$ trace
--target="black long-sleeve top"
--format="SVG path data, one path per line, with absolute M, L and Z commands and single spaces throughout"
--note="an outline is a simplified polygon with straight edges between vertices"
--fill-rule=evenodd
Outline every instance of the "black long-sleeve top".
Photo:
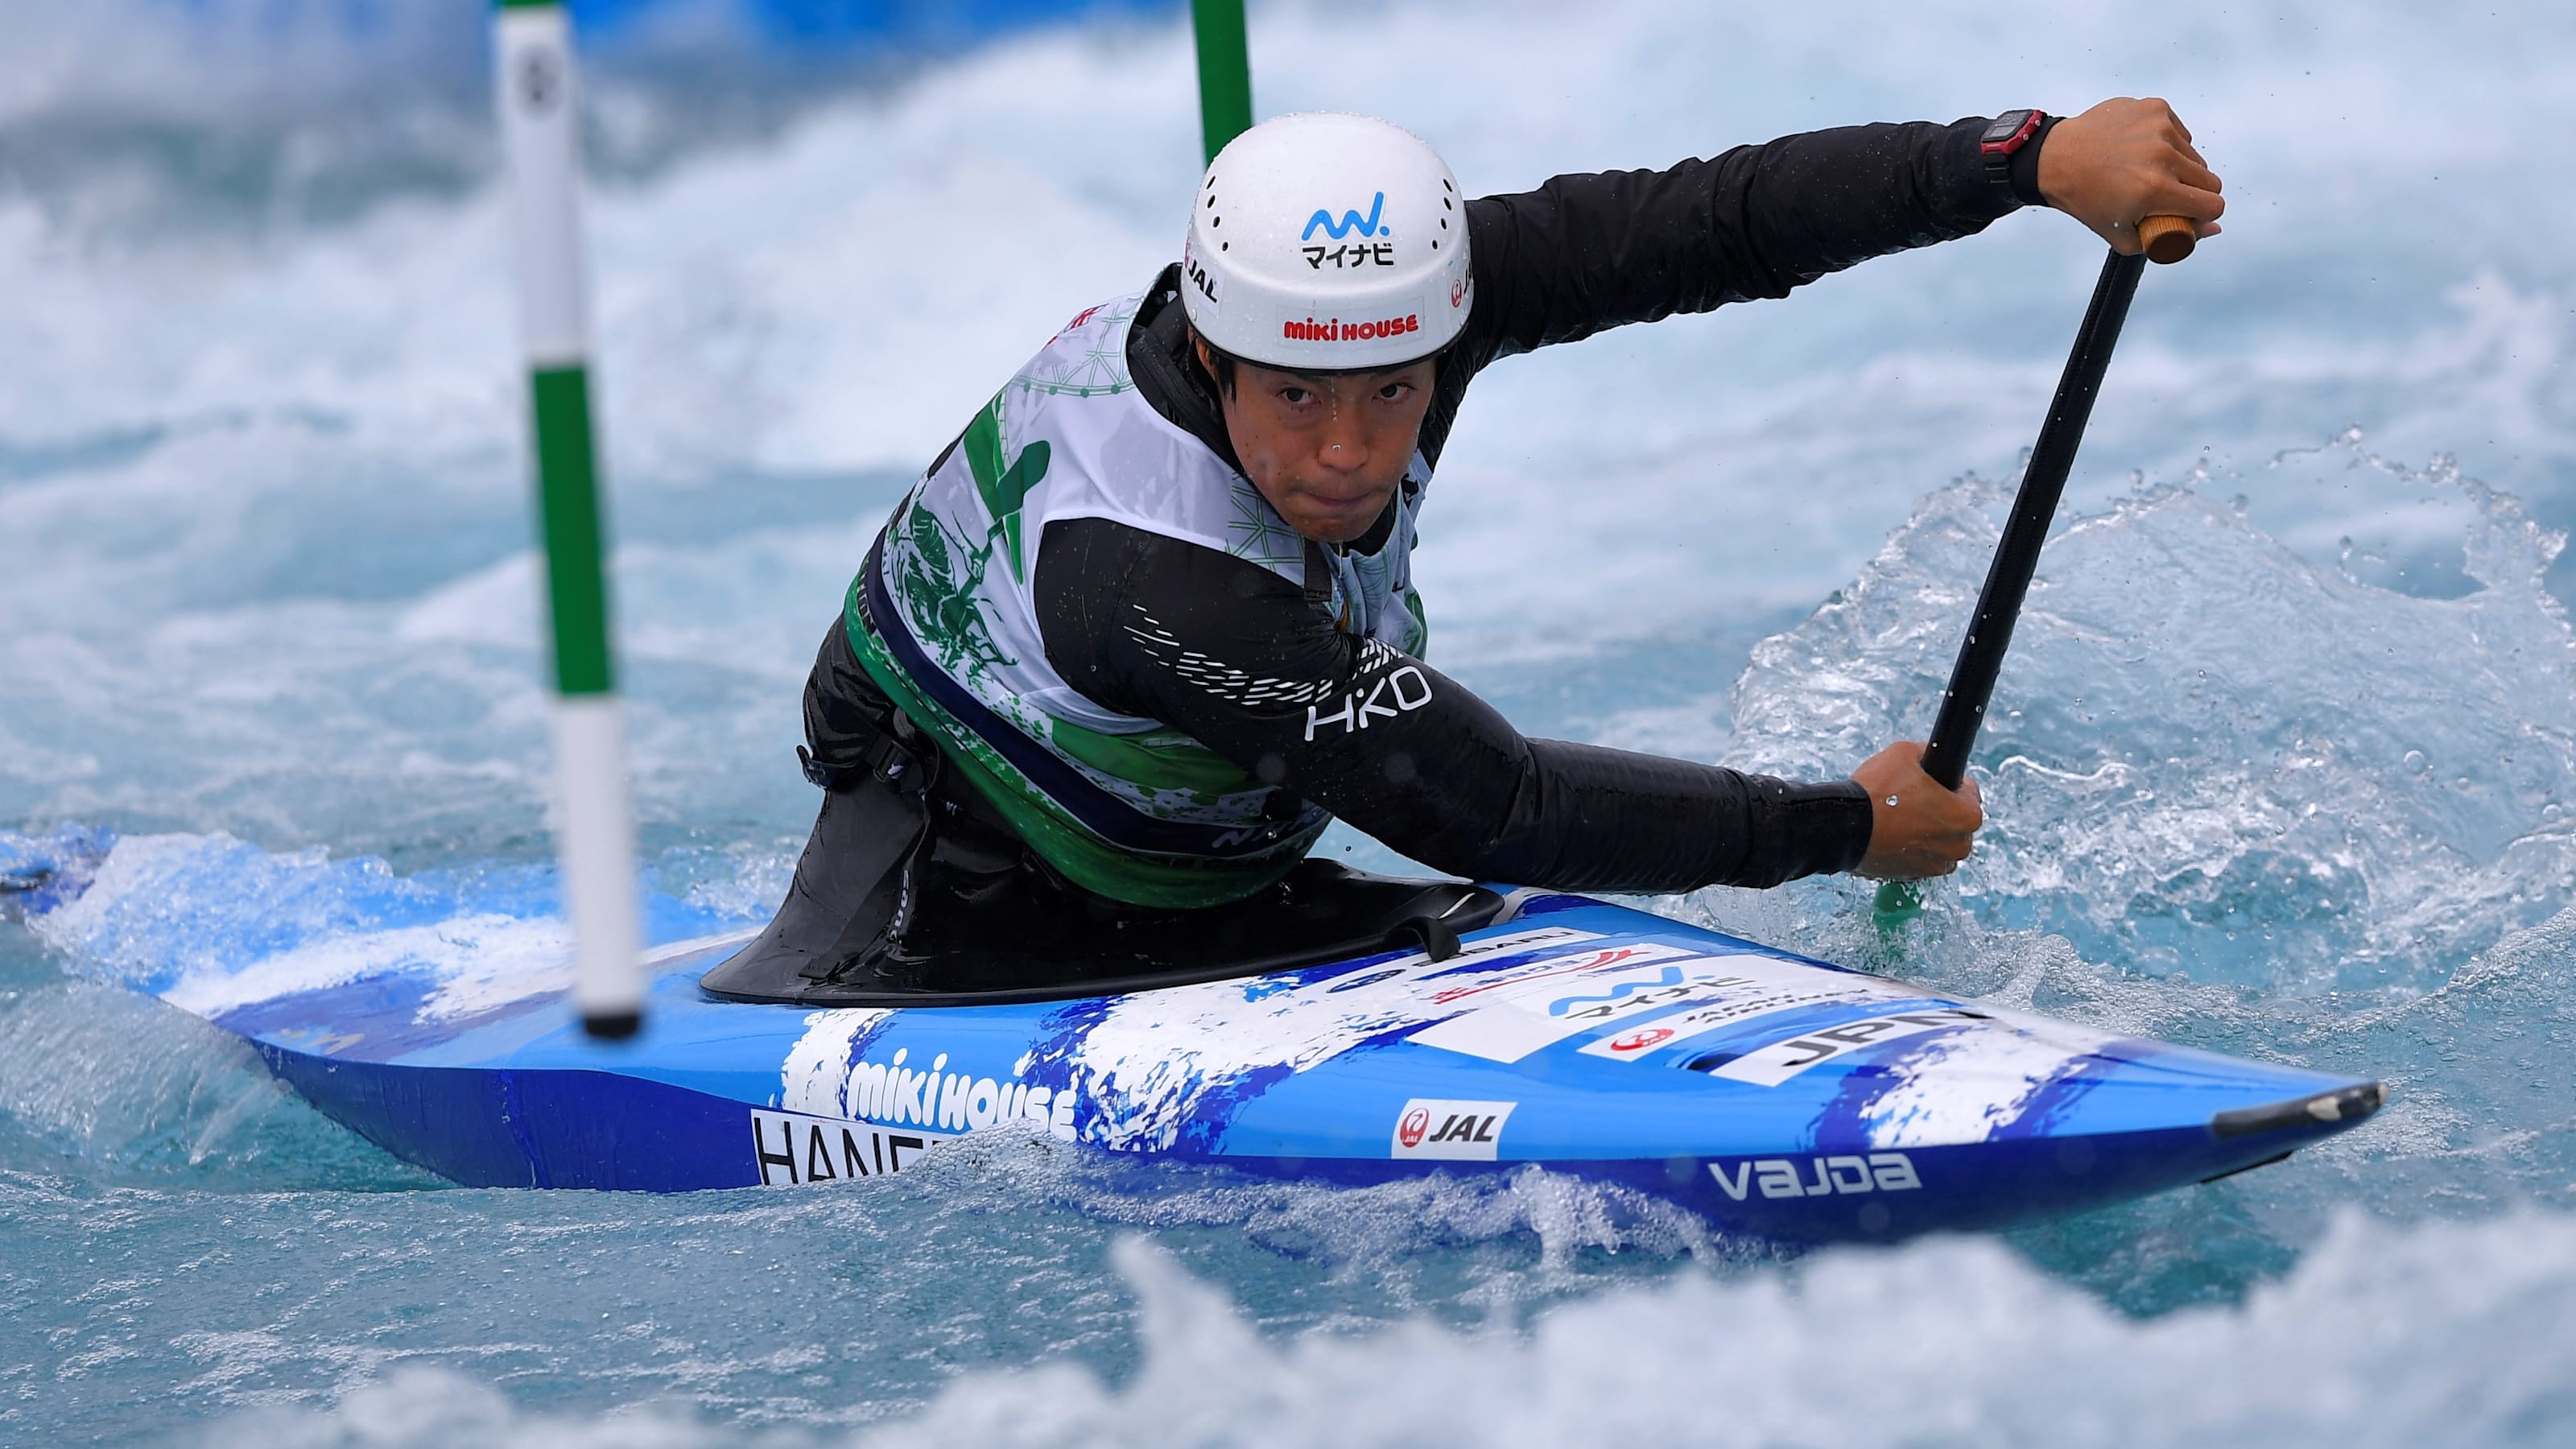
M 1410 857 L 1463 876 L 1567 889 L 1670 892 L 1715 883 L 1760 886 L 1857 865 L 1871 839 L 1871 803 L 1856 783 L 1794 784 L 1703 764 L 1523 736 L 1473 693 L 1419 661 L 1338 630 L 1328 609 L 1329 569 L 1313 541 L 1304 587 L 1246 560 L 1102 519 L 1050 523 L 1038 549 L 1034 598 L 1049 660 L 1067 681 L 1107 708 L 1165 721 L 1268 782 L 1312 801 Z M 1868 125 L 1797 135 L 1660 170 L 1560 176 L 1527 193 L 1479 198 L 1466 204 L 1475 299 L 1464 331 L 1442 355 L 1418 447 L 1436 463 L 1469 382 L 1493 360 L 1623 325 L 1772 297 L 1868 258 L 1973 233 L 2035 195 L 2036 146 L 2019 158 L 2016 195 L 1990 182 L 1978 148 L 1983 121 Z M 1210 381 L 1194 363 L 1174 268 L 1164 271 L 1132 326 L 1126 354 L 1142 394 L 1157 410 L 1238 467 Z M 1247 703 L 1209 685 L 1227 671 L 1318 687 L 1286 698 L 1363 699 L 1408 667 L 1430 688 L 1421 705 L 1371 717 L 1371 729 L 1315 729 L 1306 704 Z M 1387 545 L 1391 515 L 1350 547 L 1366 553 Z

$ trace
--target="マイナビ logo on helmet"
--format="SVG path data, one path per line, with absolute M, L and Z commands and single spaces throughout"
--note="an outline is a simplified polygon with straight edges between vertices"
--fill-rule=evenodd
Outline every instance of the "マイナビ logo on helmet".
M 1348 210 L 1337 222 L 1328 209 L 1318 209 L 1312 215 L 1300 237 L 1301 242 L 1311 239 L 1319 227 L 1333 239 L 1340 240 L 1356 230 L 1361 237 L 1381 237 L 1392 233 L 1380 224 L 1386 195 L 1381 191 L 1373 195 L 1371 207 L 1364 218 L 1357 210 Z

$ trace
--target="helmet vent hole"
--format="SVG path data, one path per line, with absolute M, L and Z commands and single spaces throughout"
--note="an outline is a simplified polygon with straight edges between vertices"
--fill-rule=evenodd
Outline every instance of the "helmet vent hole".
M 1212 194 L 1209 194 L 1206 205 L 1211 209 L 1215 206 L 1216 200 Z
M 1221 227 L 1222 221 L 1221 215 L 1211 218 L 1211 229 Z
M 1230 250 L 1230 243 L 1220 241 L 1220 252 Z

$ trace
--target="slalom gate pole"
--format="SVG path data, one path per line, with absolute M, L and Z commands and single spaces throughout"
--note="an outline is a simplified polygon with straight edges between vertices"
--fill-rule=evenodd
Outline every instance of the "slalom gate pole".
M 1229 141 L 1253 125 L 1244 0 L 1192 0 L 1192 17 L 1196 43 L 1204 148 L 1209 163 Z
M 494 18 L 498 108 L 516 241 L 518 312 L 531 396 L 538 512 L 543 538 L 557 690 L 554 727 L 558 854 L 565 908 L 575 940 L 574 1002 L 593 1038 L 629 1038 L 640 1029 L 643 994 L 634 844 L 621 709 L 614 688 L 601 518 L 589 397 L 587 297 L 578 200 L 578 140 L 570 24 L 559 0 L 497 0 Z
M 2037 564 L 2146 261 L 2170 263 L 2189 255 L 2197 239 L 2191 221 L 2159 215 L 2139 224 L 2143 253 L 2126 257 L 2115 250 L 2108 255 L 2029 461 L 1941 703 L 1921 764 L 1924 772 L 1943 788 L 1955 791 L 1961 783 Z M 1881 913 L 1902 914 L 1920 906 L 1911 883 L 1890 881 L 1880 888 L 1877 907 Z

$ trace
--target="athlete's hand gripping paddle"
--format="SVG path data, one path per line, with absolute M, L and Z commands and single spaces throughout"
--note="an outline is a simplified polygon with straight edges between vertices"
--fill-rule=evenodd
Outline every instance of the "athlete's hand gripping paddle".
M 2170 263 L 2189 255 L 2196 242 L 2195 224 L 2179 216 L 2154 216 L 2139 223 L 2142 255 L 2108 255 L 2047 415 L 2039 433 L 1920 762 L 1924 773 L 1944 789 L 1955 791 L 1960 785 L 2038 560 L 2146 260 Z M 1908 914 L 1919 907 L 1919 899 L 1909 882 L 1889 881 L 1878 892 L 1877 909 L 1884 914 Z

